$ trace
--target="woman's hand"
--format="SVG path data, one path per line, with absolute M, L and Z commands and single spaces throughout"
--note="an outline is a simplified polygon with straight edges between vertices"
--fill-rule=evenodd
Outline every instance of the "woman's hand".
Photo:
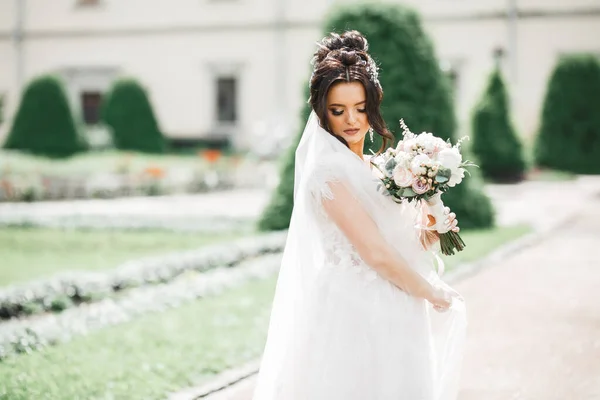
M 427 300 L 432 304 L 434 309 L 439 312 L 444 312 L 448 310 L 451 306 L 454 299 L 462 300 L 462 296 L 457 292 L 444 283 L 442 282 L 433 286 L 429 297 Z
M 429 220 L 428 226 L 440 233 L 445 233 L 449 231 L 459 232 L 458 223 L 455 213 L 451 212 L 449 207 L 445 207 L 441 199 L 441 193 L 437 193 L 437 194 L 425 201 L 427 208 L 427 217 Z
M 450 207 L 444 207 L 444 212 L 448 217 L 444 222 L 448 227 L 450 231 L 457 232 L 461 230 L 458 226 L 458 219 L 456 219 L 456 215 L 452 212 L 450 212 Z
M 439 239 L 439 233 L 433 228 L 436 224 L 436 219 L 432 214 L 427 214 L 427 221 L 426 225 L 428 229 L 422 229 L 420 239 L 421 239 L 421 243 L 425 249 L 431 248 Z M 444 207 L 444 214 L 446 217 L 445 231 L 451 230 L 455 232 L 459 232 L 458 222 L 455 213 L 450 212 L 450 207 Z
M 446 219 L 443 224 L 447 229 L 455 232 L 459 232 L 461 230 L 458 226 L 458 221 L 455 213 L 451 212 L 450 207 L 444 207 L 444 215 L 446 215 Z M 435 225 L 437 221 L 433 215 L 428 215 L 430 222 L 429 226 Z

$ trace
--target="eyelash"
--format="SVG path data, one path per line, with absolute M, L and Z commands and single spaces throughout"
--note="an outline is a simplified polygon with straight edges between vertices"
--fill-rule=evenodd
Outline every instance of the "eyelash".
M 334 116 L 339 116 L 343 114 L 343 111 L 330 110 Z M 359 112 L 364 113 L 366 112 L 366 108 L 362 108 L 364 109 L 358 109 Z

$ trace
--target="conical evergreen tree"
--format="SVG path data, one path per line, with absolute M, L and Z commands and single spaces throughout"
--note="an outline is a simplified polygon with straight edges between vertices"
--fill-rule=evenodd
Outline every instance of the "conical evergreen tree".
M 53 157 L 67 157 L 86 149 L 85 142 L 78 133 L 63 87 L 59 79 L 53 76 L 45 75 L 31 81 L 24 92 L 10 131 L 4 144 L 4 148 L 26 151 L 38 155 Z
M 473 141 L 472 150 L 477 158 L 477 163 L 485 177 L 498 182 L 515 182 L 523 179 L 526 167 L 524 159 L 522 145 L 511 122 L 506 89 L 499 69 L 497 67 L 492 73 L 487 87 L 479 103 L 476 107 L 473 115 L 472 128 Z
M 439 68 L 431 42 L 423 30 L 418 15 L 413 11 L 403 6 L 368 3 L 336 9 L 334 14 L 330 15 L 324 25 L 323 36 L 332 31 L 340 33 L 347 30 L 357 30 L 366 36 L 369 43 L 369 51 L 380 66 L 380 81 L 384 89 L 382 112 L 390 129 L 395 130 L 400 134 L 399 119 L 403 117 L 413 132 L 430 131 L 445 139 L 454 139 L 456 124 L 449 83 Z M 444 202 L 457 214 L 462 228 L 487 227 L 493 224 L 493 210 L 490 201 L 477 186 L 482 183 L 472 176 L 444 195 Z M 266 209 L 260 224 L 263 229 L 282 229 L 288 227 L 291 214 L 293 198 L 293 167 L 295 146 L 288 154 L 275 201 Z M 377 151 L 382 143 L 377 138 L 371 145 L 372 151 Z M 278 213 L 273 208 L 274 204 L 278 205 Z M 269 222 L 277 218 L 277 224 Z
M 543 104 L 541 124 L 535 147 L 535 156 L 536 162 L 539 166 L 585 174 L 600 174 L 600 63 L 595 55 L 576 55 L 562 58 L 558 63 L 550 78 L 545 99 Z
M 117 149 L 154 153 L 161 153 L 165 151 L 165 140 L 160 130 L 146 92 L 138 82 L 132 79 L 122 79 L 115 83 L 106 97 L 102 107 L 102 121 L 112 128 L 113 141 Z

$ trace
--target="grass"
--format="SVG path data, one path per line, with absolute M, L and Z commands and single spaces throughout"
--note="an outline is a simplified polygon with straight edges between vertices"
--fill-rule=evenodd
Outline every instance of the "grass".
M 22 400 L 27 399 L 163 399 L 169 393 L 189 386 L 203 383 L 224 370 L 257 358 L 264 348 L 269 315 L 276 282 L 276 277 L 265 280 L 252 282 L 216 297 L 203 299 L 164 313 L 149 315 L 123 325 L 108 328 L 65 344 L 32 354 L 18 356 L 0 363 L 0 399 Z M 458 264 L 475 260 L 488 254 L 499 246 L 531 231 L 526 225 L 465 232 L 461 234 L 469 247 L 446 261 L 448 269 L 456 268 Z
M 469 263 L 484 257 L 500 246 L 531 232 L 531 227 L 524 225 L 516 225 L 518 226 L 500 227 L 492 229 L 462 231 L 460 234 L 466 244 L 466 246 L 464 250 L 455 254 L 454 256 L 444 256 L 443 259 L 447 272 L 463 263 Z
M 93 230 L 65 230 L 46 228 L 30 228 L 13 227 L 0 229 L 0 286 L 44 277 L 68 270 L 98 271 L 113 268 L 121 263 L 141 257 L 166 253 L 171 251 L 193 249 L 212 243 L 237 238 L 237 234 L 211 234 L 172 232 L 157 230 L 131 231 Z
M 167 393 L 206 381 L 222 370 L 247 362 L 260 356 L 264 346 L 271 302 L 274 294 L 275 278 L 262 281 L 254 281 L 220 296 L 196 301 L 185 306 L 165 313 L 149 315 L 127 324 L 110 328 L 56 347 L 40 352 L 9 359 L 0 364 L 0 399 L 20 400 L 31 399 L 165 399 Z

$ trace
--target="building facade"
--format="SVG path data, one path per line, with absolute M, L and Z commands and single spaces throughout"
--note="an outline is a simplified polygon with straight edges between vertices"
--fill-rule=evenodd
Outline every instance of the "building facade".
M 18 103 L 21 89 L 31 78 L 44 73 L 55 73 L 64 79 L 74 111 L 91 128 L 98 122 L 98 106 L 111 83 L 119 77 L 134 77 L 146 86 L 163 132 L 176 142 L 184 143 L 199 139 L 230 140 L 238 148 L 265 148 L 267 143 L 287 143 L 302 122 L 298 120 L 305 84 L 311 72 L 309 60 L 321 35 L 321 23 L 326 12 L 343 1 L 329 0 L 61 0 L 2 0 L 0 4 L 0 94 L 3 98 L 4 121 L 0 127 L 0 142 L 6 133 Z M 468 129 L 471 110 L 481 93 L 494 63 L 494 53 L 503 55 L 500 61 L 511 89 L 513 117 L 521 134 L 530 137 L 535 133 L 548 77 L 559 55 L 580 52 L 600 53 L 600 0 L 405 0 L 423 14 L 426 28 L 433 39 L 441 64 L 454 78 L 458 115 L 464 129 Z

